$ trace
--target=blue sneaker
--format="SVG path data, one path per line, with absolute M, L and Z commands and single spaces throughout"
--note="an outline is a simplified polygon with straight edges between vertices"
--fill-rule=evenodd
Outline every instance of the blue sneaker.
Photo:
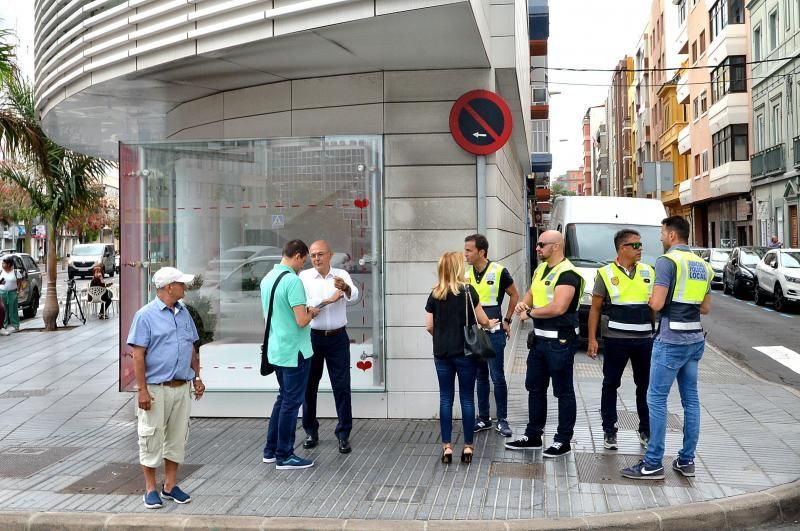
M 157 491 L 154 490 L 146 493 L 143 495 L 143 499 L 145 507 L 149 509 L 157 509 L 163 507 L 163 503 Z
M 506 419 L 498 419 L 495 428 L 498 433 L 504 437 L 511 437 L 513 433 Z
M 695 465 L 693 461 L 686 462 L 682 462 L 678 457 L 672 463 L 672 468 L 681 474 L 685 477 L 695 477 Z
M 626 468 L 621 471 L 622 476 L 632 479 L 655 480 L 663 479 L 665 478 L 663 466 L 659 466 L 653 467 L 647 464 L 643 460 L 631 467 Z
M 293 454 L 286 459 L 282 460 L 278 460 L 276 463 L 276 470 L 287 470 L 304 469 L 312 467 L 314 464 L 314 462 L 310 460 L 302 458 Z
M 183 491 L 176 485 L 172 488 L 170 492 L 166 492 L 162 485 L 161 495 L 166 499 L 170 499 L 180 504 L 185 504 L 190 502 L 191 498 L 188 494 Z
M 262 461 L 265 463 L 272 463 L 276 462 L 276 457 L 274 453 L 270 452 L 265 452 L 263 456 Z

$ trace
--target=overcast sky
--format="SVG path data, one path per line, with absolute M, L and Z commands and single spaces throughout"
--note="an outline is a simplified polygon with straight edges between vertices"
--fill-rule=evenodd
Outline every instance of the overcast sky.
M 18 49 L 16 50 L 18 63 L 26 74 L 32 77 L 33 73 L 33 43 L 34 23 L 33 10 L 34 0 L 0 0 L 0 26 L 13 29 L 21 40 L 18 44 Z
M 612 69 L 625 54 L 634 55 L 639 36 L 643 33 L 649 14 L 651 0 L 550 0 L 549 66 Z M 549 72 L 550 90 L 561 92 L 552 96 L 550 104 L 551 136 L 551 150 L 553 154 L 552 176 L 558 176 L 572 169 L 578 169 L 582 162 L 582 121 L 587 108 L 605 102 L 612 73 L 575 73 L 554 71 Z M 603 87 L 570 86 L 557 83 L 574 83 L 601 84 Z

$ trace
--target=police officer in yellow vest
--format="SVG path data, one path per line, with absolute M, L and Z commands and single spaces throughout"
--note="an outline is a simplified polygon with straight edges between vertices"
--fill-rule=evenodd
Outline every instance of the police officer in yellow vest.
M 512 432 L 507 421 L 507 385 L 504 373 L 504 351 L 515 308 L 519 299 L 519 295 L 510 272 L 503 265 L 488 260 L 488 241 L 483 234 L 472 234 L 465 238 L 464 254 L 467 265 L 465 272 L 467 279 L 479 295 L 481 305 L 488 317 L 502 322 L 502 327 L 489 332 L 489 337 L 497 355 L 491 360 L 479 364 L 476 381 L 477 395 L 477 417 L 475 425 L 475 432 L 491 429 L 492 425 L 490 414 L 489 375 L 493 382 L 497 416 L 496 432 L 505 437 L 511 437 Z M 509 296 L 508 308 L 504 317 L 502 309 L 504 294 Z
M 520 450 L 541 448 L 547 413 L 547 388 L 552 378 L 554 396 L 558 399 L 558 428 L 552 444 L 543 452 L 543 456 L 550 458 L 566 455 L 571 451 L 571 443 L 576 417 L 576 401 L 573 383 L 574 355 L 578 347 L 578 308 L 584 285 L 584 281 L 571 262 L 564 257 L 563 238 L 558 231 L 546 231 L 540 235 L 537 245 L 537 253 L 540 263 L 533 275 L 531 288 L 516 309 L 522 320 L 533 318 L 535 343 L 529 352 L 527 361 L 526 386 L 528 393 L 529 421 L 524 435 L 504 445 L 507 449 Z
M 636 404 L 639 421 L 638 431 L 640 443 L 646 448 L 650 433 L 647 394 L 654 327 L 654 314 L 648 305 L 654 286 L 655 272 L 651 266 L 641 263 L 642 245 L 640 233 L 632 229 L 622 229 L 615 234 L 614 243 L 617 253 L 615 261 L 599 269 L 595 282 L 588 322 L 588 356 L 596 359 L 598 350 L 597 332 L 603 312 L 608 319 L 603 319 L 602 333 L 604 341 L 603 381 L 601 399 L 601 412 L 605 449 L 617 450 L 617 393 L 625 367 L 630 359 L 636 391 Z
M 695 475 L 694 457 L 700 430 L 700 404 L 697 389 L 698 365 L 704 351 L 705 341 L 700 315 L 710 311 L 710 287 L 714 274 L 710 266 L 691 251 L 687 244 L 690 230 L 689 222 L 679 216 L 671 216 L 662 221 L 661 239 L 666 253 L 656 261 L 654 290 L 649 303 L 651 309 L 660 313 L 660 328 L 653 344 L 650 377 L 647 399 L 650 417 L 650 437 L 644 459 L 636 465 L 622 470 L 623 476 L 635 479 L 664 479 L 663 460 L 667 417 L 667 399 L 673 382 L 677 379 L 682 404 L 684 411 L 683 446 L 671 466 L 677 472 L 690 478 Z

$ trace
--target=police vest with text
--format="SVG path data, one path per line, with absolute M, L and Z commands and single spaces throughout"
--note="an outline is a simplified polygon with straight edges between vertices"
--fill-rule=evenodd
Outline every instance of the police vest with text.
M 653 331 L 652 313 L 648 305 L 649 298 L 652 294 L 655 276 L 654 270 L 650 265 L 639 263 L 635 265 L 633 279 L 622 271 L 617 264 L 613 263 L 599 269 L 598 273 L 604 284 L 609 297 L 610 302 L 605 308 L 608 319 L 608 329 L 644 337 L 649 337 Z
M 470 265 L 466 267 L 465 275 L 468 281 L 476 290 L 479 296 L 480 302 L 483 307 L 498 305 L 498 300 L 500 279 L 504 268 L 502 265 L 490 261 L 479 283 L 476 279 L 474 272 L 474 267 Z
M 585 282 L 569 259 L 565 259 L 545 274 L 547 266 L 546 262 L 539 265 L 534 273 L 530 290 L 534 308 L 539 308 L 552 303 L 557 282 L 562 274 L 571 271 L 580 277 L 580 288 L 578 299 L 583 292 Z M 561 316 L 544 319 L 538 318 L 534 320 L 534 332 L 537 337 L 556 339 L 573 339 L 579 335 L 579 324 L 577 311 L 579 304 L 571 307 Z
M 695 254 L 689 251 L 677 250 L 672 250 L 663 255 L 675 264 L 676 270 L 674 287 L 668 296 L 661 313 L 669 318 L 669 326 L 672 331 L 680 333 L 694 333 L 703 331 L 700 316 L 700 306 L 709 290 L 711 281 L 714 275 L 709 265 Z

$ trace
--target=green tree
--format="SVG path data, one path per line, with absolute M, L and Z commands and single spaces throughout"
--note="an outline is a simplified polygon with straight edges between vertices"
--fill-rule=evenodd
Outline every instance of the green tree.
M 56 292 L 57 271 L 56 264 L 56 238 L 68 219 L 76 213 L 97 204 L 100 198 L 97 191 L 102 189 L 99 185 L 103 176 L 111 166 L 110 162 L 73 151 L 57 144 L 46 135 L 37 117 L 32 86 L 19 73 L 15 68 L 2 77 L 2 94 L 0 98 L 0 137 L 4 143 L 6 160 L 0 163 L 0 177 L 14 183 L 27 192 L 32 205 L 45 223 L 47 230 L 47 295 L 42 317 L 47 330 L 55 330 L 59 308 Z
M 561 182 L 556 181 L 551 184 L 550 190 L 551 192 L 551 200 L 552 200 L 559 196 L 574 196 L 577 194 L 573 191 L 569 191 Z

